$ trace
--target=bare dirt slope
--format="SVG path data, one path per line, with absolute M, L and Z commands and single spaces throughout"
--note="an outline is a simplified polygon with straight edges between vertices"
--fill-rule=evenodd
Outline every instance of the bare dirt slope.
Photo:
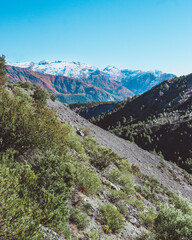
M 71 110 L 63 104 L 57 101 L 54 102 L 49 99 L 48 98 L 47 103 L 49 107 L 54 109 L 61 119 L 78 128 L 88 128 L 90 131 L 90 135 L 95 139 L 102 145 L 110 149 L 121 157 L 123 157 L 127 159 L 129 163 L 137 165 L 140 168 L 141 172 L 147 175 L 153 175 L 161 183 L 174 193 L 181 192 L 184 197 L 186 197 L 192 201 L 192 177 L 184 172 L 183 170 L 176 166 L 172 163 L 166 161 L 157 156 L 150 153 L 138 147 L 138 146 L 118 137 L 92 124 L 88 121 L 78 115 Z

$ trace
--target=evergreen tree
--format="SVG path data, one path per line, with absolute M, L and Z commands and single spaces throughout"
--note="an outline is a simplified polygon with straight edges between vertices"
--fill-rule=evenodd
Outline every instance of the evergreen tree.
M 0 85 L 3 85 L 5 83 L 6 79 L 6 69 L 5 71 L 6 67 L 5 62 L 5 57 L 3 54 L 0 58 Z

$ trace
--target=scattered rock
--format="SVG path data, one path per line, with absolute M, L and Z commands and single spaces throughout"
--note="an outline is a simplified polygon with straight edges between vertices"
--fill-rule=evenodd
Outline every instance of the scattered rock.
M 137 219 L 135 217 L 131 216 L 130 217 L 130 222 L 133 224 L 137 223 Z
M 78 129 L 76 132 L 79 136 L 84 137 L 85 135 L 83 131 Z

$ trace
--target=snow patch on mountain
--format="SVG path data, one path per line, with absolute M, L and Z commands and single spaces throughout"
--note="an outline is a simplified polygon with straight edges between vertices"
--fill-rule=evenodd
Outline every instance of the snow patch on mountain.
M 9 65 L 23 68 L 27 68 L 31 70 L 46 74 L 56 75 L 60 75 L 64 76 L 78 79 L 83 78 L 85 78 L 89 76 L 91 72 L 98 70 L 98 68 L 90 66 L 86 64 L 78 62 L 74 62 L 56 61 L 52 62 L 47 60 L 43 60 L 37 63 L 30 62 L 20 63 L 6 63 Z

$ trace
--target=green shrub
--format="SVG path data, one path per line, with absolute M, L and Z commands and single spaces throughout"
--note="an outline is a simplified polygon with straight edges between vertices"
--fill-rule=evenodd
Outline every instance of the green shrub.
M 188 214 L 192 216 L 192 206 L 190 202 L 186 199 L 181 197 L 180 193 L 178 196 L 174 195 L 172 196 L 170 200 L 171 200 L 171 202 L 174 206 L 176 209 L 180 209 L 184 214 Z
M 56 99 L 56 98 L 54 94 L 52 94 L 51 93 L 50 98 L 54 103 Z
M 149 208 L 148 211 L 143 211 L 143 212 L 139 214 L 139 216 L 142 220 L 144 224 L 148 227 L 153 228 L 155 219 L 156 217 L 156 215 L 153 209 L 154 208 Z
M 101 188 L 102 186 L 101 181 L 96 172 L 93 170 L 84 165 L 83 162 L 76 164 L 76 172 L 77 170 L 76 177 L 76 184 L 80 187 L 84 187 L 87 194 L 94 194 L 98 192 Z
M 145 184 L 144 184 L 140 186 L 136 185 L 138 186 L 135 186 L 136 191 L 138 192 L 144 197 L 148 200 L 152 201 L 153 202 L 157 201 L 157 198 L 155 194 L 151 189 L 151 187 Z
M 120 171 L 119 169 L 115 168 L 115 169 L 111 171 L 108 175 L 109 180 L 114 183 L 122 186 L 125 193 L 129 195 L 129 196 L 133 195 L 134 191 L 135 192 L 134 188 L 134 184 L 132 176 L 127 170 L 126 172 L 126 169 Z
M 111 189 L 108 195 L 109 195 L 109 198 L 112 203 L 115 203 L 119 201 L 120 200 L 127 199 L 127 197 L 126 193 L 121 190 L 115 190 Z
M 15 149 L 19 151 L 19 153 L 23 153 L 28 150 L 32 150 L 36 148 L 41 148 L 39 149 L 47 148 L 55 144 L 59 147 L 62 152 L 66 147 L 66 136 L 69 131 L 65 126 L 60 123 L 53 111 L 46 108 L 39 108 L 38 105 L 34 105 L 33 99 L 26 95 L 22 93 L 18 89 L 16 96 L 10 94 L 3 90 L 0 93 L 0 118 L 1 126 L 0 124 L 1 142 L 1 151 L 5 151 L 10 147 Z
M 114 233 L 118 231 L 123 227 L 124 223 L 124 218 L 118 210 L 110 203 L 107 203 L 101 206 L 100 207 L 101 214 L 103 222 L 103 225 L 107 227 L 110 231 L 114 232 Z
M 0 138 L 1 142 L 0 163 L 5 165 L 1 169 L 7 169 L 7 172 L 14 176 L 13 180 L 9 182 L 5 174 L 3 177 L 8 184 L 3 189 L 0 203 L 3 203 L 3 215 L 0 219 L 4 219 L 4 225 L 12 235 L 13 239 L 33 239 L 37 234 L 39 224 L 53 228 L 57 231 L 68 233 L 67 226 L 69 211 L 66 200 L 70 197 L 71 188 L 75 183 L 74 175 L 76 170 L 73 163 L 70 162 L 71 158 L 67 153 L 67 144 L 66 137 L 69 131 L 67 127 L 59 122 L 56 115 L 51 110 L 40 107 L 36 104 L 32 98 L 28 101 L 30 97 L 22 94 L 18 91 L 16 95 L 11 95 L 2 89 L 0 97 Z M 14 202 L 17 209 L 18 207 L 18 212 L 14 207 Z
M 87 227 L 88 223 L 87 215 L 85 213 L 84 214 L 80 208 L 76 208 L 72 210 L 72 213 L 70 217 L 71 222 L 72 222 L 76 225 L 79 230 L 83 230 Z
M 126 217 L 127 217 L 127 209 L 126 202 L 124 201 L 118 201 L 120 202 L 116 203 L 116 206 L 121 214 Z
M 190 214 L 184 214 L 181 210 L 176 208 L 175 206 L 166 203 L 160 205 L 157 217 L 155 220 L 155 226 L 154 228 L 157 240 L 174 240 L 178 239 L 187 240 L 192 239 L 192 215 Z
M 47 95 L 46 90 L 45 92 L 42 88 L 38 87 L 39 88 L 36 88 L 33 94 L 33 97 L 35 101 L 44 106 L 46 105 Z
M 24 88 L 26 90 L 32 89 L 32 84 L 29 82 L 18 82 L 20 83 L 20 87 Z
M 85 141 L 85 150 L 88 155 L 90 159 L 90 163 L 97 168 L 101 170 L 105 169 L 110 163 L 116 160 L 117 156 L 112 151 L 107 149 L 104 147 L 102 147 L 96 143 L 96 141 L 90 138 L 87 138 L 83 141 Z
M 14 152 L 10 151 L 5 156 L 1 156 L 0 173 L 0 181 L 1 185 L 0 190 L 0 218 L 1 222 L 0 227 L 1 235 L 2 239 L 19 239 L 23 240 L 38 239 L 42 238 L 42 233 L 39 225 L 41 221 L 41 216 L 43 213 L 42 209 L 40 209 L 39 204 L 32 201 L 30 197 L 30 193 L 24 188 L 21 182 L 21 174 L 23 174 L 23 179 L 25 179 L 29 189 L 32 190 L 36 188 L 37 175 L 31 170 L 30 166 L 26 164 L 23 169 L 20 168 L 20 164 L 15 164 L 11 168 L 7 166 L 6 161 L 12 161 L 13 153 Z
M 133 203 L 131 204 L 134 205 L 140 212 L 140 210 L 144 210 L 144 206 L 145 208 L 144 203 L 141 199 L 135 199 Z
M 102 233 L 103 232 L 99 233 L 101 232 L 98 232 L 98 228 L 97 230 L 93 228 L 92 228 L 90 232 L 88 233 L 89 237 L 89 239 L 94 240 L 102 240 L 100 236 Z

